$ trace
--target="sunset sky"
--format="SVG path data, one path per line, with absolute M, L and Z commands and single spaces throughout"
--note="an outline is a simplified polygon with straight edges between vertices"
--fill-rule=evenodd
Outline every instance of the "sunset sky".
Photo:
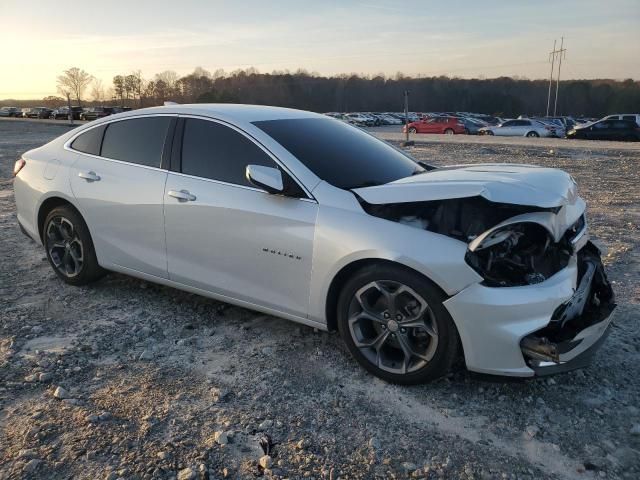
M 460 0 L 456 2 L 371 0 L 357 1 L 257 1 L 227 2 L 208 0 L 152 1 L 0 0 L 0 98 L 39 98 L 56 93 L 56 76 L 71 66 L 81 67 L 110 86 L 113 75 L 140 69 L 147 79 L 164 69 L 189 74 L 197 65 L 209 70 L 254 67 L 263 72 L 301 68 L 322 74 L 353 73 L 394 75 L 398 70 L 411 75 L 445 75 L 465 77 L 520 76 L 530 78 L 546 78 L 549 72 L 548 55 L 554 40 L 564 34 L 567 49 L 562 78 L 640 78 L 640 0 L 538 0 L 534 1 Z

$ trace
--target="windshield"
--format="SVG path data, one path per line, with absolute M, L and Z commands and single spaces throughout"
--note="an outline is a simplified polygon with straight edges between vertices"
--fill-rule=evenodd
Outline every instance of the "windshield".
M 388 144 L 375 138 L 359 129 L 329 118 L 306 118 L 263 121 L 253 122 L 256 126 L 273 138 L 320 178 L 339 188 L 348 189 L 385 184 L 424 170 L 408 157 Z

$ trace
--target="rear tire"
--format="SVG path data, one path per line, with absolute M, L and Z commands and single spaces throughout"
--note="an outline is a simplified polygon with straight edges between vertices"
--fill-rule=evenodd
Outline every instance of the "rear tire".
M 367 371 L 388 382 L 407 385 L 424 383 L 445 375 L 451 368 L 458 356 L 459 339 L 455 325 L 443 304 L 446 297 L 434 284 L 418 274 L 399 266 L 389 265 L 373 265 L 357 272 L 344 286 L 338 300 L 337 311 L 338 330 L 351 354 Z
M 414 127 L 412 127 L 408 129 L 408 132 L 412 134 L 416 134 L 417 133 L 417 129 Z
M 44 223 L 42 236 L 47 258 L 57 276 L 67 283 L 76 286 L 85 285 L 98 279 L 106 273 L 98 264 L 92 240 L 87 226 L 80 214 L 68 204 L 54 208 L 47 216 Z

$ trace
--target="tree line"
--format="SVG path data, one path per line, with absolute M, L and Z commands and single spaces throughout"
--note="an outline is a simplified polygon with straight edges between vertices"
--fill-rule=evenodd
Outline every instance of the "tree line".
M 433 77 L 410 77 L 399 73 L 391 77 L 381 75 L 371 76 L 348 74 L 325 76 L 304 71 L 261 73 L 252 68 L 226 72 L 220 69 L 212 73 L 198 66 L 192 73 L 182 76 L 170 70 L 159 73 L 148 79 L 144 78 L 140 71 L 114 76 L 111 85 L 105 88 L 102 82 L 80 68 L 71 68 L 58 77 L 58 91 L 63 97 L 48 97 L 43 100 L 52 103 L 67 103 L 67 97 L 75 104 L 131 106 L 135 108 L 159 105 L 168 100 L 183 103 L 240 103 L 274 105 L 321 112 L 376 111 L 402 111 L 404 91 L 409 91 L 409 108 L 413 111 L 458 111 L 479 112 L 509 117 L 520 115 L 544 115 L 547 105 L 548 81 L 506 77 L 487 79 L 466 79 L 443 76 Z M 557 114 L 597 117 L 612 113 L 640 112 L 640 81 L 629 79 L 622 81 L 603 79 L 599 80 L 568 80 L 560 81 Z M 85 100 L 88 92 L 91 100 Z

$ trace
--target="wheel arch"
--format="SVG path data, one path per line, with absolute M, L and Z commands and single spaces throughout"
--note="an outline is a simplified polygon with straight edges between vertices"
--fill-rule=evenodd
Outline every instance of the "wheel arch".
M 54 195 L 45 199 L 39 206 L 36 220 L 37 232 L 41 241 L 43 241 L 44 227 L 44 223 L 47 216 L 53 209 L 63 205 L 67 205 L 74 209 L 82 218 L 84 218 L 78 208 L 67 198 L 63 196 Z
M 328 289 L 325 304 L 325 317 L 328 331 L 333 331 L 337 330 L 337 322 L 336 313 L 339 295 L 346 282 L 357 272 L 365 268 L 376 265 L 386 265 L 400 268 L 418 275 L 428 282 L 440 291 L 444 298 L 451 298 L 438 284 L 423 273 L 402 263 L 396 261 L 380 258 L 366 258 L 353 261 L 342 267 L 333 278 Z

